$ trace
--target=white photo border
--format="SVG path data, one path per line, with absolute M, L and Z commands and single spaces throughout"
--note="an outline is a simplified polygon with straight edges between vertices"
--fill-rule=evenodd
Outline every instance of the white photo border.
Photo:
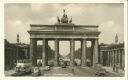
M 37 0 L 39 1 L 35 0 L 2 0 L 0 3 L 0 13 L 1 11 L 0 16 L 0 54 L 1 52 L 0 57 L 0 80 L 29 80 L 27 79 L 34 80 L 43 80 L 41 79 L 46 80 L 109 80 L 107 79 L 112 80 L 127 80 L 128 78 L 128 72 L 127 74 L 128 70 L 127 69 L 128 61 L 127 56 L 128 58 L 127 49 L 128 51 L 127 43 L 128 45 L 127 36 L 128 36 L 127 33 L 127 0 Z M 4 75 L 4 4 L 6 4 L 7 3 L 116 3 L 114 4 L 119 3 L 123 3 L 124 5 L 124 32 L 125 48 L 125 77 L 8 77 Z

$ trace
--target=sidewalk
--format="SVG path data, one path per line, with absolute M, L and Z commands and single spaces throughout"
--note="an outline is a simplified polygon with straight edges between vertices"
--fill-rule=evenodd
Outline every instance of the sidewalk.
M 12 69 L 13 70 L 9 70 L 4 72 L 5 76 L 10 76 L 16 72 Z
M 118 72 L 113 72 L 113 68 L 111 67 L 102 67 L 107 70 L 105 71 L 109 71 L 108 72 L 113 74 L 119 77 L 123 77 L 125 72 L 123 70 L 119 69 L 118 68 Z

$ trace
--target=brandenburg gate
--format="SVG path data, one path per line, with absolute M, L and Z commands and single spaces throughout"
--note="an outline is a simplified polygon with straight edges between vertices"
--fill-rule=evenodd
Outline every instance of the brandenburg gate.
M 42 48 L 42 66 L 47 66 L 48 64 L 47 52 L 48 40 L 54 40 L 55 42 L 55 47 L 54 62 L 54 66 L 59 66 L 59 41 L 62 40 L 69 40 L 70 42 L 70 66 L 74 66 L 74 58 L 75 44 L 75 40 L 77 40 L 81 41 L 81 59 L 81 66 L 86 66 L 86 62 L 87 58 L 86 56 L 87 50 L 87 41 L 91 41 L 92 45 L 91 44 L 93 53 L 92 61 L 94 67 L 98 62 L 98 42 L 100 31 L 98 31 L 98 26 L 96 25 L 76 25 L 72 23 L 72 17 L 69 21 L 67 14 L 65 14 L 65 9 L 62 18 L 57 17 L 57 23 L 53 25 L 49 25 L 35 24 L 30 24 L 31 28 L 28 32 L 30 35 L 30 58 L 32 61 L 33 66 L 36 66 L 37 64 L 37 56 L 36 52 L 37 46 L 37 42 L 38 40 L 42 40 L 43 43 Z

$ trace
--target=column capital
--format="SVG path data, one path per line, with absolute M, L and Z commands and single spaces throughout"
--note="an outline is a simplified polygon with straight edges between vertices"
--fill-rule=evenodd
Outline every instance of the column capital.
M 34 38 L 30 38 L 30 40 L 33 40 L 38 41 L 38 39 Z
M 42 38 L 42 40 L 46 40 L 48 38 Z
M 99 38 L 93 40 L 98 41 L 99 41 Z
M 59 40 L 59 38 L 54 38 L 54 40 Z
M 99 41 L 99 38 L 94 38 L 96 39 L 92 39 L 92 43 L 94 41 Z
M 87 38 L 81 38 L 82 40 L 85 39 L 87 40 Z
M 70 38 L 70 40 L 75 40 L 75 38 Z

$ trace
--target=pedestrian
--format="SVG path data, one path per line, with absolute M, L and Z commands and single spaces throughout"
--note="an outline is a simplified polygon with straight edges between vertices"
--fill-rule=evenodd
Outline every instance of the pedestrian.
M 116 65 L 114 63 L 113 65 L 113 72 L 115 72 L 115 69 Z
M 122 66 L 122 70 L 124 71 L 124 66 Z
M 71 69 L 73 74 L 75 73 L 74 68 Z
M 116 71 L 118 74 L 119 64 L 120 63 L 117 63 L 116 66 Z
M 38 67 L 41 67 L 42 66 L 42 62 L 40 60 L 37 64 Z

